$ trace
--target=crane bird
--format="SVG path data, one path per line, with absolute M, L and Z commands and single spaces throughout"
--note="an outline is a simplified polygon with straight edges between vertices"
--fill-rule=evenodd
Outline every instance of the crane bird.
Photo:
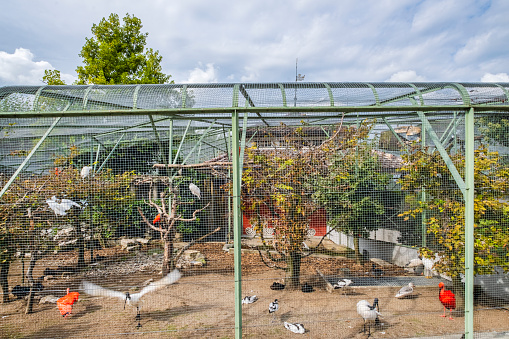
M 198 197 L 199 200 L 201 198 L 200 193 L 200 188 L 196 185 L 194 183 L 190 183 L 189 188 L 192 194 Z
M 383 316 L 379 313 L 378 298 L 375 298 L 373 305 L 370 305 L 368 301 L 362 300 L 357 303 L 357 313 L 364 319 L 363 332 L 366 333 L 366 322 L 368 322 L 368 336 L 370 336 L 370 330 L 371 326 L 370 324 L 373 320 L 377 326 L 379 322 L 378 316 Z
M 304 326 L 300 323 L 290 323 L 285 321 L 284 324 L 285 328 L 286 328 L 294 333 L 299 334 L 303 334 L 305 333 L 305 329 Z
M 415 286 L 413 282 L 410 282 L 408 285 L 404 286 L 399 290 L 395 296 L 397 298 L 405 298 L 405 297 L 413 295 Z
M 141 299 L 145 294 L 153 292 L 161 288 L 174 283 L 180 279 L 181 273 L 176 269 L 175 269 L 163 278 L 157 281 L 151 283 L 147 286 L 143 288 L 140 292 L 132 294 L 128 292 L 125 293 L 108 289 L 86 281 L 82 281 L 81 287 L 85 293 L 93 296 L 112 297 L 118 298 L 124 301 L 124 309 L 126 303 L 132 306 L 136 306 L 137 312 L 135 320 L 139 321 L 137 327 L 141 327 L 140 321 L 141 319 L 140 311 Z
M 59 199 L 55 196 L 52 196 L 51 199 L 47 199 L 46 202 L 50 208 L 51 209 L 52 209 L 57 216 L 64 216 L 66 215 L 68 210 L 75 206 L 79 208 L 83 207 L 82 206 L 75 202 L 69 199 Z
M 273 316 L 273 317 L 275 316 L 275 312 L 279 309 L 279 306 L 278 299 L 275 299 L 274 301 L 269 304 L 269 314 L 272 314 Z M 274 322 L 274 318 L 273 319 Z
M 81 170 L 80 175 L 82 179 L 84 179 L 89 176 L 92 169 L 92 167 L 90 166 L 84 166 Z
M 456 309 L 456 304 L 455 295 L 452 291 L 448 290 L 446 290 L 443 282 L 440 282 L 439 285 L 440 290 L 439 295 L 439 299 L 444 307 L 444 311 L 443 315 L 440 316 L 442 317 L 446 317 L 446 308 L 450 310 L 450 314 L 449 318 L 450 320 L 454 320 L 452 317 L 452 310 Z

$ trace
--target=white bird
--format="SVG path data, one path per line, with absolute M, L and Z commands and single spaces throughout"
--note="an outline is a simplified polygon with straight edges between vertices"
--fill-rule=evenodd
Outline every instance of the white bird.
M 258 298 L 255 294 L 254 296 L 247 296 L 242 299 L 242 304 L 250 304 L 255 302 L 259 299 Z
M 303 325 L 299 323 L 290 323 L 285 321 L 284 324 L 285 328 L 286 328 L 294 333 L 300 334 L 304 334 L 305 333 L 305 329 Z
M 435 275 L 437 275 L 436 271 L 433 268 L 434 264 L 438 261 L 439 261 L 440 257 L 439 258 L 438 254 L 435 254 L 435 258 L 434 259 L 430 258 L 426 258 L 424 257 L 421 259 L 424 266 L 424 274 L 426 278 L 431 278 Z
M 138 327 L 141 327 L 140 321 L 141 317 L 139 309 L 141 305 L 141 299 L 145 294 L 153 292 L 161 288 L 174 283 L 180 279 L 181 275 L 180 270 L 175 269 L 163 278 L 157 281 L 151 283 L 147 286 L 143 288 L 140 292 L 132 294 L 128 292 L 125 293 L 118 291 L 108 289 L 87 281 L 83 281 L 80 288 L 87 294 L 94 296 L 111 297 L 119 298 L 124 301 L 124 309 L 126 303 L 131 306 L 135 306 L 137 310 L 136 320 L 138 320 Z
M 399 290 L 395 296 L 397 298 L 405 298 L 405 297 L 413 295 L 415 285 L 411 281 L 408 285 L 404 286 Z
M 90 172 L 92 169 L 92 167 L 90 166 L 84 166 L 81 170 L 80 174 L 83 179 L 89 176 Z
M 271 315 L 275 316 L 275 312 L 279 309 L 278 299 L 275 299 L 274 301 L 270 303 L 269 308 L 269 314 L 273 314 Z
M 377 326 L 379 322 L 378 316 L 383 316 L 376 310 L 378 307 L 378 298 L 375 298 L 373 305 L 370 305 L 368 301 L 362 300 L 357 303 L 357 312 L 364 320 L 363 332 L 366 333 L 366 322 L 368 322 L 368 332 L 369 330 L 368 336 L 370 336 L 370 324 L 373 320 Z
M 198 197 L 199 200 L 201 198 L 200 193 L 200 188 L 193 183 L 190 183 L 189 188 L 192 194 Z
M 55 197 L 57 196 L 52 196 L 51 199 L 47 199 L 46 202 L 50 208 L 51 209 L 53 210 L 56 215 L 64 216 L 66 215 L 68 210 L 75 206 L 79 208 L 81 208 L 81 206 L 77 203 L 69 199 L 59 199 Z M 60 202 L 57 201 L 60 200 Z
M 352 280 L 344 278 L 345 279 L 340 279 L 338 282 L 333 285 L 334 289 L 343 289 L 343 292 L 346 296 L 346 292 L 347 288 L 354 282 Z

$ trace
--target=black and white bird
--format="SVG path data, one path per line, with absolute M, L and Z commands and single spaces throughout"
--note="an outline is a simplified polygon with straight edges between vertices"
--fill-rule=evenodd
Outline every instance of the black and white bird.
M 304 334 L 306 330 L 305 329 L 303 325 L 299 323 L 290 323 L 285 321 L 284 324 L 285 328 L 297 334 Z
M 371 322 L 375 322 L 375 326 L 379 324 L 379 316 L 383 316 L 379 313 L 378 298 L 375 298 L 373 305 L 370 305 L 368 301 L 362 300 L 357 303 L 357 313 L 364 319 L 363 332 L 366 333 L 366 323 L 368 323 L 368 337 L 370 334 Z
M 198 197 L 198 199 L 201 199 L 201 195 L 200 188 L 196 185 L 194 183 L 190 183 L 189 188 L 192 194 Z
M 272 314 L 274 318 L 275 315 L 275 313 L 279 308 L 279 306 L 278 299 L 275 299 L 274 301 L 269 304 L 269 314 Z
M 412 296 L 414 292 L 414 289 L 415 285 L 411 281 L 408 285 L 404 286 L 399 290 L 395 296 L 397 298 L 404 298 L 410 296 Z
M 258 299 L 259 298 L 255 295 L 251 296 L 247 296 L 242 299 L 242 304 L 250 304 L 256 302 Z
M 80 288 L 87 294 L 94 296 L 113 297 L 120 299 L 124 301 L 124 309 L 126 304 L 136 307 L 137 311 L 136 319 L 138 323 L 137 327 L 141 327 L 140 321 L 141 319 L 140 309 L 141 303 L 141 299 L 145 294 L 153 292 L 161 288 L 174 283 L 180 279 L 181 273 L 176 269 L 175 269 L 163 278 L 157 281 L 151 283 L 147 286 L 143 288 L 140 292 L 132 294 L 128 292 L 124 293 L 119 291 L 111 290 L 92 283 L 91 282 L 83 281 Z
M 353 282 L 352 280 L 344 278 L 345 279 L 341 279 L 333 285 L 334 289 L 342 289 L 344 294 L 346 295 L 346 292 L 349 287 Z

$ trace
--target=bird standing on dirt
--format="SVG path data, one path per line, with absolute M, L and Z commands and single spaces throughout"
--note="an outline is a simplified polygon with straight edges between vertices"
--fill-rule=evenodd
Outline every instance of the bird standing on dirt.
M 130 305 L 135 306 L 137 310 L 137 314 L 135 319 L 138 323 L 137 327 L 141 327 L 140 321 L 141 317 L 140 311 L 141 297 L 146 294 L 157 290 L 161 288 L 174 283 L 180 279 L 181 273 L 176 269 L 175 269 L 163 278 L 155 282 L 150 283 L 149 285 L 143 288 L 140 292 L 132 294 L 128 292 L 125 293 L 104 288 L 95 284 L 83 280 L 81 287 L 84 291 L 86 293 L 93 296 L 114 297 L 124 300 L 124 309 L 126 303 Z
M 190 183 L 189 188 L 192 194 L 198 197 L 199 200 L 201 198 L 200 193 L 200 188 L 193 183 Z
M 399 290 L 395 296 L 397 298 L 405 298 L 405 297 L 413 295 L 415 285 L 411 281 L 408 285 L 404 286 Z
M 450 314 L 449 318 L 450 320 L 454 320 L 452 317 L 452 310 L 456 309 L 456 304 L 455 295 L 452 291 L 448 290 L 446 290 L 443 282 L 440 282 L 439 285 L 440 290 L 439 295 L 439 299 L 444 307 L 444 311 L 443 315 L 440 316 L 442 317 L 446 317 L 446 308 L 450 310 Z
M 378 298 L 375 298 L 373 305 L 370 305 L 368 301 L 362 300 L 357 303 L 357 313 L 364 319 L 363 332 L 364 334 L 366 331 L 366 324 L 368 321 L 368 336 L 370 336 L 371 321 L 374 321 L 377 326 L 379 322 L 378 316 L 382 316 L 377 309 L 378 309 Z
M 285 321 L 284 324 L 285 328 L 286 328 L 294 333 L 299 334 L 303 334 L 305 333 L 305 329 L 303 325 L 299 323 L 290 323 Z
M 255 295 L 251 296 L 247 296 L 242 299 L 242 304 L 250 304 L 256 302 L 258 299 L 259 298 Z
M 273 316 L 273 317 L 275 316 L 275 312 L 279 309 L 279 306 L 278 299 L 275 299 L 274 301 L 270 303 L 269 308 L 269 314 L 272 314 Z M 274 318 L 273 319 L 274 322 Z
M 64 318 L 71 314 L 72 309 L 73 305 L 79 298 L 79 293 L 77 292 L 69 292 L 70 290 L 71 289 L 67 288 L 67 294 L 63 297 L 59 298 L 57 301 L 57 305 L 59 310 L 61 314 Z

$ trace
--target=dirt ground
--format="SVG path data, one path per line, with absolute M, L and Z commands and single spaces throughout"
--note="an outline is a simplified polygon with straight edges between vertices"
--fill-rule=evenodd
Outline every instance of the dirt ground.
M 380 299 L 381 325 L 372 329 L 371 338 L 402 338 L 463 333 L 464 319 L 461 314 L 453 314 L 455 321 L 440 317 L 444 309 L 438 299 L 438 286 L 416 286 L 417 295 L 409 300 L 393 298 L 399 287 L 352 287 L 345 296 L 338 290 L 328 293 L 324 284 L 316 273 L 316 267 L 326 275 L 349 276 L 355 283 L 355 277 L 369 275 L 370 263 L 360 266 L 343 257 L 308 257 L 303 259 L 301 281 L 314 285 L 315 291 L 311 293 L 285 290 L 271 290 L 270 285 L 275 281 L 282 281 L 285 272 L 267 268 L 256 253 L 244 253 L 243 258 L 242 295 L 258 295 L 259 301 L 243 306 L 243 338 L 288 338 L 296 336 L 311 338 L 366 338 L 367 334 L 361 333 L 364 320 L 356 313 L 356 303 L 363 298 L 371 302 L 376 297 Z M 175 284 L 144 296 L 141 311 L 141 328 L 136 328 L 136 310 L 128 305 L 124 310 L 124 301 L 102 297 L 92 297 L 82 293 L 70 316 L 64 319 L 54 304 L 35 304 L 33 314 L 24 315 L 26 300 L 13 300 L 6 304 L 0 304 L 0 338 L 58 338 L 103 336 L 112 338 L 129 337 L 158 338 L 234 338 L 234 303 L 233 254 L 223 251 L 221 243 L 207 243 L 192 247 L 205 254 L 208 263 L 202 267 L 182 269 L 183 277 Z M 86 280 L 117 290 L 134 292 L 150 279 L 160 279 L 160 253 L 155 249 L 148 249 L 135 255 L 115 249 L 96 251 L 101 260 L 78 274 L 62 274 L 44 282 L 45 288 L 41 295 L 63 296 L 67 287 L 78 292 L 81 281 Z M 475 305 L 475 332 L 509 331 L 509 310 L 485 301 Z M 71 252 L 41 259 L 36 266 L 36 277 L 43 275 L 43 269 L 72 265 L 77 258 Z M 283 321 L 303 323 L 307 331 L 304 335 L 293 334 L 284 328 Z M 10 273 L 10 287 L 21 283 L 21 269 L 19 263 L 14 263 Z M 383 267 L 387 276 L 400 276 L 407 273 L 396 267 Z M 268 314 L 268 304 L 277 298 L 281 307 L 274 316 Z

